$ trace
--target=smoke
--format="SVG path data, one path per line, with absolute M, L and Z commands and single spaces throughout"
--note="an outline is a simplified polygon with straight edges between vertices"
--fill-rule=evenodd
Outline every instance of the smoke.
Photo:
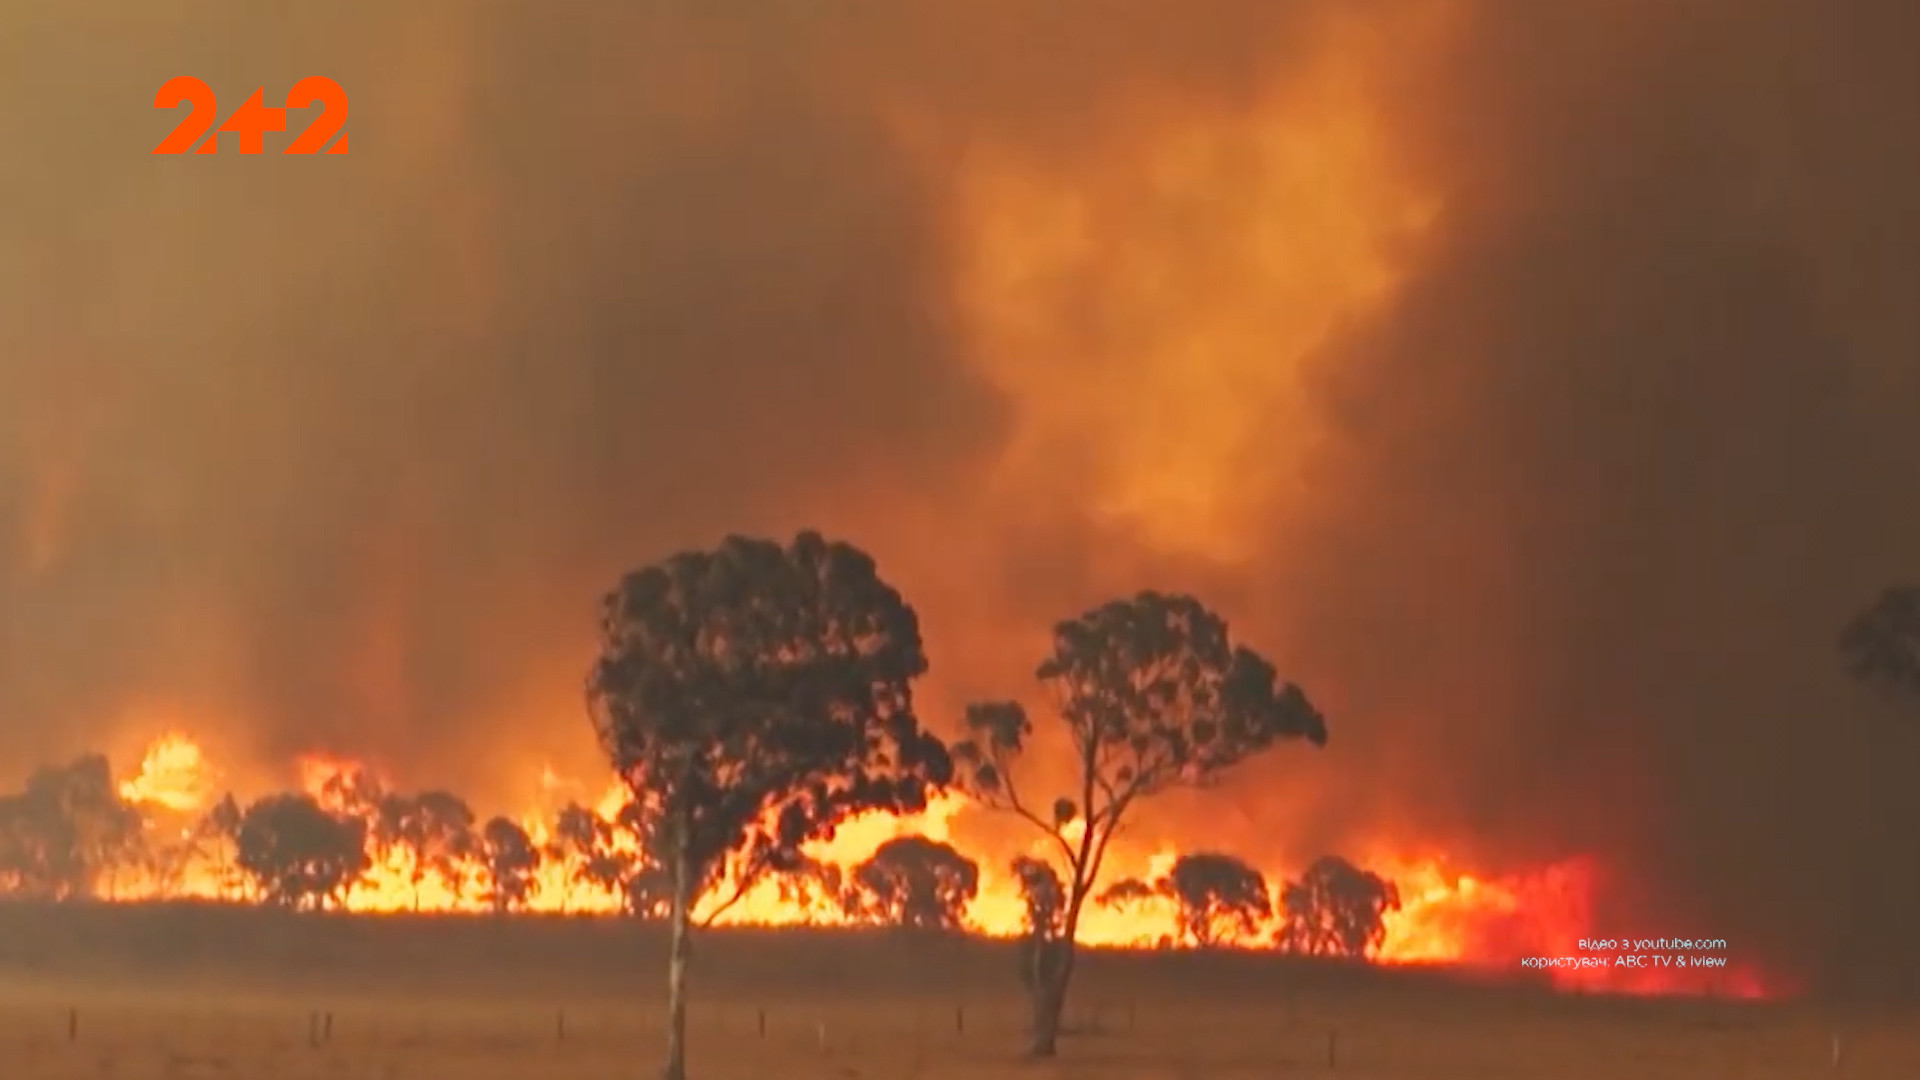
M 577 696 L 596 596 L 623 568 L 724 534 L 818 526 L 865 542 L 923 610 L 935 663 L 927 704 L 941 726 L 966 698 L 1023 692 L 1049 620 L 1138 586 L 1196 589 L 1328 707 L 1334 738 L 1325 753 L 1285 752 L 1219 791 L 1162 805 L 1145 832 L 1295 857 L 1399 837 L 1495 866 L 1591 851 L 1618 877 L 1603 914 L 1622 936 L 1716 936 L 1828 981 L 1909 979 L 1920 941 L 1899 919 L 1916 877 L 1905 847 L 1915 745 L 1839 675 L 1835 629 L 1882 585 L 1920 572 L 1920 76 L 1907 55 L 1920 15 L 1897 3 L 1387 3 L 695 5 L 340 4 L 295 14 L 208 0 L 184 17 L 25 4 L 0 42 L 0 174 L 0 758 L 15 765 L 140 737 L 182 716 L 263 770 L 311 748 L 372 755 L 407 776 L 505 791 L 544 758 L 585 769 L 594 755 Z M 324 73 L 349 90 L 351 154 L 303 158 L 149 155 L 174 119 L 147 106 L 177 74 L 204 78 L 228 112 L 257 86 L 271 104 L 300 76 Z

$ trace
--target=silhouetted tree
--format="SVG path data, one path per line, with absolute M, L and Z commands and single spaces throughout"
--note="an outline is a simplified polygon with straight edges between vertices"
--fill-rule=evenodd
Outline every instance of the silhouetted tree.
M 1056 626 L 1052 652 L 1035 673 L 1053 697 L 1073 756 L 1073 791 L 1045 801 L 1017 786 L 1012 771 L 1033 730 L 1022 706 L 1007 701 L 971 706 L 966 717 L 972 738 L 954 748 L 964 787 L 986 805 L 1021 816 L 1051 839 L 1064 866 L 1065 907 L 1057 961 L 1041 951 L 1046 978 L 1032 978 L 1032 1054 L 1053 1056 L 1074 960 L 1074 942 L 1082 909 L 1097 883 L 1108 845 L 1127 812 L 1140 800 L 1171 787 L 1204 785 L 1235 765 L 1285 739 L 1302 738 L 1324 745 L 1325 722 L 1298 687 L 1279 681 L 1272 665 L 1252 651 L 1232 645 L 1226 622 L 1190 597 L 1149 592 L 1100 607 Z
M 767 879 L 773 883 L 778 897 L 785 903 L 813 913 L 819 913 L 837 910 L 846 914 L 847 885 L 845 872 L 838 865 L 803 854 L 791 864 L 768 872 Z
M 365 823 L 369 832 L 375 834 L 382 830 L 384 817 L 388 820 L 387 829 L 393 828 L 393 811 L 402 804 L 389 804 L 389 791 L 376 775 L 364 767 L 356 765 L 344 768 L 331 774 L 322 782 L 317 802 L 336 816 L 356 817 Z
M 1164 906 L 1176 912 L 1177 908 L 1159 882 L 1154 883 L 1138 878 L 1125 878 L 1114 883 L 1100 892 L 1094 901 L 1097 905 L 1115 910 L 1141 912 Z M 1175 936 L 1171 933 L 1162 932 L 1155 934 L 1138 934 L 1134 943 L 1162 948 L 1171 948 L 1175 943 Z
M 1057 871 L 1046 861 L 1028 856 L 1018 856 L 1011 861 L 1011 869 L 1018 883 L 1024 907 L 1020 959 L 1020 976 L 1023 986 L 1031 993 L 1041 993 L 1059 978 L 1058 968 L 1065 957 L 1067 890 Z
M 542 863 L 542 853 L 523 827 L 508 818 L 497 816 L 486 822 L 480 833 L 480 852 L 486 876 L 484 897 L 495 912 L 502 914 L 523 907 L 533 894 L 538 882 L 537 874 Z
M 666 919 L 671 914 L 674 890 L 672 873 L 661 857 L 662 841 L 653 833 L 658 823 L 649 817 L 644 807 L 637 803 L 631 802 L 623 805 L 616 814 L 614 823 L 620 834 L 632 842 L 634 855 L 628 864 L 621 888 L 624 909 L 628 914 L 649 922 Z
M 857 919 L 888 926 L 929 930 L 956 931 L 962 927 L 967 908 L 978 893 L 979 865 L 946 843 L 911 835 L 888 840 L 854 870 L 844 900 L 848 914 Z
M 465 802 L 451 793 L 436 790 L 413 795 L 390 793 L 380 799 L 378 813 L 385 845 L 406 852 L 415 910 L 420 908 L 422 887 L 429 878 L 437 878 L 457 900 L 465 892 L 464 870 L 476 852 L 475 815 Z
M 33 772 L 21 794 L 0 799 L 0 875 L 16 892 L 58 900 L 86 898 L 94 894 L 102 878 L 135 858 L 144 827 L 139 812 L 120 798 L 105 757 L 90 754 L 61 767 L 44 767 Z
M 250 805 L 241 818 L 237 834 L 238 864 L 253 880 L 260 894 L 269 903 L 296 909 L 323 907 L 330 903 L 339 903 L 371 867 L 366 822 L 357 817 L 331 813 L 310 795 L 285 793 L 266 796 Z
M 612 820 L 578 803 L 570 803 L 561 810 L 555 821 L 553 853 L 569 867 L 569 884 L 582 884 L 620 900 L 625 911 L 647 921 L 666 917 L 671 903 L 671 885 L 665 868 L 652 852 L 657 846 L 646 834 L 648 826 L 641 811 L 632 802 L 621 807 Z
M 1246 863 L 1226 854 L 1197 853 L 1181 856 L 1170 869 L 1162 887 L 1178 906 L 1180 932 L 1185 939 L 1204 948 L 1256 936 L 1262 924 L 1273 917 L 1272 901 L 1264 875 Z
M 1166 899 L 1164 893 L 1154 885 L 1140 878 L 1127 878 L 1116 882 L 1101 892 L 1096 901 L 1099 905 L 1122 909 Z
M 1299 881 L 1286 883 L 1282 891 L 1282 924 L 1275 941 L 1282 948 L 1301 955 L 1361 959 L 1379 947 L 1385 936 L 1384 915 L 1400 908 L 1400 897 L 1395 883 L 1356 867 L 1337 856 L 1325 856 L 1314 862 Z
M 1232 855 L 1199 853 L 1180 856 L 1165 875 L 1150 882 L 1135 878 L 1124 879 L 1100 893 L 1099 904 L 1122 909 L 1159 901 L 1172 904 L 1179 938 L 1202 948 L 1243 940 L 1258 934 L 1261 924 L 1273 918 L 1272 899 L 1263 874 Z
M 910 812 L 924 808 L 927 793 L 950 779 L 951 764 L 940 742 L 922 731 L 912 709 L 911 683 L 927 669 L 916 615 L 863 551 L 805 531 L 788 544 L 729 537 L 714 551 L 685 553 L 626 576 L 602 604 L 601 653 L 588 678 L 590 714 L 601 743 L 649 825 L 672 881 L 666 1080 L 685 1080 L 686 981 L 694 903 L 725 875 L 735 892 L 702 920 L 709 923 L 766 873 L 794 866 L 807 842 L 826 837 L 849 815 L 871 810 Z
M 566 867 L 565 882 L 571 894 L 575 885 L 584 885 L 599 891 L 608 892 L 615 890 L 628 874 L 632 855 L 616 846 L 614 825 L 592 809 L 571 801 L 559 811 L 555 818 L 547 857 Z
M 239 830 L 245 817 L 234 795 L 229 792 L 193 825 L 194 843 L 211 865 L 222 896 L 244 893 L 250 879 L 238 863 Z
M 1850 673 L 1862 681 L 1920 706 L 1920 586 L 1904 586 L 1886 589 L 1875 602 L 1851 621 L 1841 633 L 1840 648 Z

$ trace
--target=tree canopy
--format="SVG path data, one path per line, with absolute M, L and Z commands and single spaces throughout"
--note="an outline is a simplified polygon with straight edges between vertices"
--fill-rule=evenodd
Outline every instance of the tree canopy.
M 1179 937 L 1195 945 L 1209 947 L 1253 938 L 1272 916 L 1272 899 L 1265 877 L 1254 867 L 1231 855 L 1202 852 L 1179 856 L 1165 875 L 1152 881 L 1130 878 L 1117 882 L 1100 894 L 1103 905 L 1122 906 L 1157 899 L 1173 903 Z
M 675 936 L 669 978 L 668 1080 L 684 1077 L 684 982 L 692 904 L 723 878 L 731 878 L 732 898 L 704 915 L 708 922 L 766 873 L 799 867 L 806 843 L 830 837 L 842 819 L 867 811 L 916 812 L 951 776 L 951 762 L 941 742 L 922 730 L 913 706 L 912 683 L 928 669 L 916 613 L 861 550 L 808 531 L 787 542 L 731 537 L 712 550 L 686 552 L 626 575 L 602 601 L 600 653 L 587 679 L 588 712 L 601 745 L 632 793 L 637 813 L 659 845 L 673 884 L 669 918 Z
M 306 793 L 269 795 L 251 804 L 240 819 L 236 837 L 239 865 L 253 880 L 267 902 L 295 908 L 315 908 L 342 901 L 347 891 L 371 867 L 365 822 L 357 817 L 333 814 Z
M 890 839 L 854 869 L 842 903 L 855 918 L 888 926 L 926 930 L 955 931 L 961 929 L 967 907 L 978 893 L 979 865 L 946 843 L 911 835 Z
M 1299 687 L 1282 679 L 1268 660 L 1232 641 L 1226 621 L 1191 596 L 1147 592 L 1108 603 L 1055 626 L 1051 651 L 1036 670 L 1071 751 L 1071 787 L 1049 798 L 1034 792 L 1015 767 L 1034 734 L 1027 710 L 1017 701 L 987 702 L 968 708 L 969 737 L 954 747 L 958 783 L 980 802 L 1021 817 L 1049 838 L 1065 869 L 1058 939 L 1037 944 L 1030 952 L 1040 969 L 1025 975 L 1034 990 L 1034 1054 L 1052 1055 L 1073 964 L 1073 943 L 1082 909 L 1098 879 L 1110 844 L 1127 812 L 1139 801 L 1176 786 L 1203 786 L 1245 760 L 1293 738 L 1324 746 L 1327 735 L 1324 719 Z
M 1378 948 L 1385 938 L 1385 915 L 1401 906 L 1396 884 L 1331 854 L 1315 861 L 1298 881 L 1288 882 L 1282 890 L 1282 925 L 1275 939 L 1280 947 L 1303 955 L 1360 959 Z

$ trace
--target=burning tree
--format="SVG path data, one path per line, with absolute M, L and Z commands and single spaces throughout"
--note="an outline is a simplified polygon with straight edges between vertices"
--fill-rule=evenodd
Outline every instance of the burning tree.
M 504 816 L 495 816 L 483 826 L 479 835 L 479 850 L 486 876 L 484 898 L 496 914 L 504 914 L 525 905 L 537 886 L 537 874 L 542 862 L 542 853 L 522 826 Z
M 648 823 L 642 810 L 629 801 L 611 819 L 579 803 L 568 803 L 556 816 L 550 853 L 555 859 L 571 866 L 567 883 L 585 885 L 607 895 L 618 897 L 625 912 L 650 921 L 667 917 L 671 904 L 671 885 L 647 835 Z
M 1051 839 L 1066 870 L 1060 881 L 1064 897 L 1057 938 L 1038 942 L 1031 959 L 1032 1054 L 1053 1056 L 1074 963 L 1074 942 L 1082 909 L 1097 882 L 1109 844 L 1127 813 L 1138 801 L 1175 786 L 1202 786 L 1242 761 L 1286 739 L 1303 738 L 1324 746 L 1325 721 L 1297 686 L 1280 681 L 1268 660 L 1231 642 L 1225 621 L 1191 597 L 1147 592 L 1097 608 L 1055 627 L 1052 654 L 1038 666 L 1036 675 L 1049 691 L 1073 752 L 1072 792 L 1041 803 L 1017 784 L 1012 770 L 1033 732 L 1025 708 L 1014 702 L 978 704 L 966 713 L 971 737 L 953 750 L 963 787 L 981 802 L 1025 819 Z
M 382 795 L 377 805 L 378 838 L 384 850 L 401 850 L 407 854 L 408 878 L 413 891 L 414 909 L 420 909 L 422 889 L 427 880 L 437 878 L 455 900 L 463 895 L 467 883 L 465 871 L 477 850 L 479 839 L 475 832 L 476 817 L 465 801 L 446 791 L 429 791 L 414 795 L 395 793 Z
M 100 881 L 137 858 L 143 837 L 143 822 L 137 809 L 121 800 L 105 756 L 89 755 L 62 767 L 44 767 L 33 772 L 21 794 L 0 799 L 0 880 L 12 891 L 57 900 L 78 899 L 94 895 Z
M 1302 955 L 1359 959 L 1378 948 L 1385 936 L 1384 915 L 1400 907 L 1399 891 L 1393 882 L 1361 869 L 1334 855 L 1317 859 L 1299 881 L 1286 884 L 1282 892 L 1283 922 L 1275 941 L 1282 948 Z
M 367 850 L 367 826 L 360 817 L 332 814 L 310 795 L 277 793 L 251 803 L 240 820 L 236 838 L 238 864 L 254 881 L 261 895 L 267 902 L 294 909 L 318 908 L 342 901 L 350 888 L 371 868 L 372 862 Z
M 857 919 L 883 925 L 924 930 L 960 931 L 967 908 L 978 893 L 979 865 L 948 844 L 918 836 L 900 836 L 886 842 L 855 869 L 843 902 L 848 914 Z
M 1847 625 L 1841 634 L 1840 647 L 1850 673 L 1859 679 L 1920 704 L 1920 586 L 1905 586 L 1886 589 L 1877 600 Z
M 1180 856 L 1165 876 L 1150 882 L 1127 878 L 1101 893 L 1100 903 L 1117 906 L 1149 899 L 1163 899 L 1174 903 L 1179 936 L 1192 944 L 1204 948 L 1241 941 L 1258 935 L 1261 925 L 1273 917 L 1272 899 L 1266 879 L 1257 869 L 1230 855 L 1213 853 L 1197 853 Z
M 912 708 L 911 683 L 927 668 L 917 616 L 896 590 L 879 576 L 872 558 L 851 546 L 804 531 L 789 544 L 733 537 L 714 550 L 684 553 L 626 576 L 603 600 L 600 655 L 587 678 L 589 712 L 599 739 L 654 837 L 671 881 L 667 1080 L 685 1080 L 686 985 L 695 903 L 730 876 L 734 893 L 700 920 L 707 925 L 765 874 L 798 865 L 803 844 L 830 837 L 839 821 L 863 811 L 918 812 L 951 775 L 951 763 L 941 743 L 922 731 Z

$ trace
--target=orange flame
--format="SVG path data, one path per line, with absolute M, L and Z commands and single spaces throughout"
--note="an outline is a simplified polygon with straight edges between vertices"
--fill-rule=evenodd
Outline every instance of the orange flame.
M 1390 964 L 1436 964 L 1520 975 L 1522 958 L 1580 956 L 1579 941 L 1593 932 L 1592 908 L 1601 870 L 1591 859 L 1575 857 L 1522 874 L 1491 878 L 1450 871 L 1441 858 L 1398 858 L 1372 851 L 1369 867 L 1397 884 L 1402 904 L 1383 919 L 1385 935 L 1375 961 Z M 461 864 L 450 878 L 424 871 L 404 848 L 383 849 L 370 838 L 371 869 L 344 899 L 349 911 L 483 911 L 482 869 L 474 859 Z M 1560 989 L 1645 994 L 1703 992 L 1736 997 L 1762 997 L 1781 991 L 1756 968 L 1736 961 L 1709 972 L 1664 968 L 1599 966 L 1590 951 L 1588 967 L 1544 967 L 1538 978 Z M 176 731 L 156 739 L 119 792 L 129 802 L 186 814 L 211 806 L 217 776 L 198 743 Z M 972 808 L 968 798 L 950 792 L 915 815 L 870 814 L 852 819 L 807 854 L 848 871 L 895 837 L 915 835 L 950 843 L 953 823 Z M 784 895 L 775 882 L 762 881 L 719 917 L 721 925 L 837 925 L 849 918 L 830 898 Z M 1135 947 L 1172 940 L 1172 911 L 1151 904 L 1121 907 L 1090 903 L 1081 924 L 1080 941 L 1095 946 Z M 536 844 L 549 847 L 556 804 L 579 801 L 610 820 L 627 799 L 619 783 L 611 783 L 591 800 L 580 797 L 592 789 L 543 766 L 536 781 L 542 805 L 516 816 Z M 615 912 L 622 898 L 583 879 L 576 864 L 551 857 L 541 866 L 529 905 L 535 911 Z M 1020 934 L 1024 909 L 1016 881 L 1003 864 L 982 862 L 979 893 L 965 914 L 968 927 L 984 935 L 1005 937 Z M 204 859 L 181 874 L 118 883 L 110 899 L 129 901 L 167 897 L 233 899 L 237 891 L 231 871 Z M 336 813 L 348 812 L 353 781 L 377 778 L 365 764 L 338 755 L 308 754 L 296 761 L 303 789 Z M 1109 880 L 1131 873 L 1150 879 L 1164 875 L 1179 853 L 1162 849 L 1132 861 L 1122 858 Z M 1262 867 L 1269 881 L 1285 881 L 1281 868 Z M 1027 853 L 1046 854 L 1037 843 Z

